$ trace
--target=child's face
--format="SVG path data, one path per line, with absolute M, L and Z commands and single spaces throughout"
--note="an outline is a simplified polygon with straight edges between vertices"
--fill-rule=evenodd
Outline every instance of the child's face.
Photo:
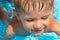
M 46 31 L 49 27 L 48 24 L 49 26 L 50 22 L 51 13 L 53 13 L 53 11 L 43 11 L 37 12 L 39 11 L 32 11 L 34 12 L 25 13 L 21 14 L 20 17 L 22 23 L 25 30 L 33 34 L 34 35 L 39 35 Z

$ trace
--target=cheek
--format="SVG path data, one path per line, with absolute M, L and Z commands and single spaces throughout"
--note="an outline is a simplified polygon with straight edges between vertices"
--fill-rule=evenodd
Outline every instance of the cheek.
M 25 22 L 23 25 L 25 27 L 23 28 L 30 29 L 32 28 L 32 23 Z
M 50 20 L 49 19 L 45 21 L 44 20 L 44 24 L 48 26 L 50 24 Z
M 45 31 L 48 31 L 50 28 L 49 24 L 50 26 L 50 20 L 49 19 L 43 22 L 45 23 L 43 23 L 46 27 L 45 26 Z

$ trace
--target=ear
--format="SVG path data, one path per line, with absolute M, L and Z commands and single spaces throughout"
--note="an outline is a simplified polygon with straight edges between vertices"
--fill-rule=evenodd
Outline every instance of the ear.
M 20 21 L 18 12 L 15 10 L 14 9 L 14 13 L 18 21 Z
M 54 12 L 54 7 L 52 7 L 50 11 L 51 11 L 51 16 Z

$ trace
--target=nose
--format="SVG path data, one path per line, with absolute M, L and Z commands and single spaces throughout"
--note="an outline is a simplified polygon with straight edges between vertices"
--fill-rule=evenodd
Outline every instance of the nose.
M 37 21 L 34 25 L 33 28 L 36 29 L 42 29 L 43 26 L 41 21 Z

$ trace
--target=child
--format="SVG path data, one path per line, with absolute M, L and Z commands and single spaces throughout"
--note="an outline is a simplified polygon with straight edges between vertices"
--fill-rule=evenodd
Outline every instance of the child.
M 54 10 L 54 6 L 53 6 L 53 0 L 50 1 L 50 0 L 26 0 L 26 1 L 22 0 L 19 1 L 19 0 L 14 0 L 15 8 L 16 8 L 17 13 L 14 14 L 15 14 L 20 24 L 21 23 L 23 25 L 23 27 L 20 27 L 20 25 L 17 25 L 22 29 L 19 30 L 20 31 L 20 35 L 25 35 L 25 33 L 24 32 L 27 30 L 28 33 L 32 33 L 33 35 L 39 35 L 48 30 L 47 29 L 49 29 L 48 25 L 49 26 L 50 23 L 49 21 L 50 21 L 50 18 L 52 17 L 52 14 Z M 22 30 L 23 29 L 23 31 L 21 32 L 20 30 Z M 16 23 L 16 26 L 18 23 Z M 48 10 L 48 11 L 47 10 Z M 20 22 L 21 21 L 21 22 Z M 11 24 L 11 23 L 10 23 Z M 24 28 L 24 29 L 23 28 Z M 26 33 L 27 34 L 27 33 Z
M 35 36 L 41 35 L 45 32 L 50 31 L 51 26 L 50 28 L 49 24 L 50 26 L 50 20 L 52 17 L 52 16 L 54 9 L 54 5 L 53 7 L 54 0 L 14 0 L 14 4 L 16 9 L 15 13 L 15 17 L 14 18 L 9 24 L 7 30 L 7 34 L 9 35 L 13 34 L 20 35 L 22 38 L 22 36 L 26 36 L 31 34 Z M 48 40 L 46 39 L 44 39 L 44 40 Z M 31 38 L 29 39 L 31 40 Z M 12 32 L 12 30 L 13 30 L 13 31 Z M 46 36 L 45 35 L 45 37 L 46 37 Z M 47 37 L 48 37 L 48 36 L 47 35 Z M 44 37 L 43 36 L 43 38 L 44 38 Z M 43 39 L 42 39 L 42 40 L 43 40 Z

